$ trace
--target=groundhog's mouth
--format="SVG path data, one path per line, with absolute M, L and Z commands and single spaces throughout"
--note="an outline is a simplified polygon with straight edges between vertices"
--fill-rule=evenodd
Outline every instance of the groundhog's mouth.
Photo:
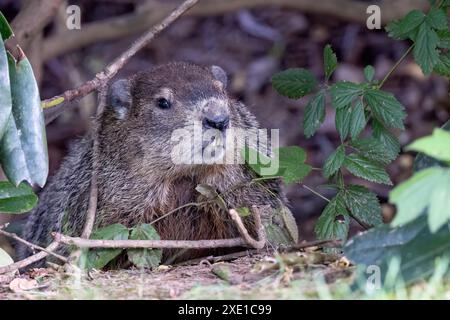
M 202 150 L 202 156 L 203 164 L 212 164 L 217 163 L 223 159 L 225 155 L 225 146 L 226 136 L 224 132 L 221 136 L 216 136 L 212 137 L 209 141 L 203 141 Z

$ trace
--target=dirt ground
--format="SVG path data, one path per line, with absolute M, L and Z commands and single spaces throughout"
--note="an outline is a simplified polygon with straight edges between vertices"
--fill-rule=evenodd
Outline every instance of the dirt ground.
M 63 270 L 54 266 L 43 269 L 33 269 L 24 274 L 12 276 L 9 280 L 0 284 L 0 299 L 240 299 L 296 299 L 317 297 L 319 286 L 324 283 L 333 284 L 339 281 L 350 281 L 353 269 L 344 258 L 331 254 L 326 254 L 312 249 L 305 252 L 295 252 L 276 254 L 268 252 L 253 254 L 229 261 L 211 262 L 206 259 L 195 264 L 180 266 L 160 266 L 154 270 L 136 269 L 103 271 L 91 270 L 86 273 L 74 268 Z

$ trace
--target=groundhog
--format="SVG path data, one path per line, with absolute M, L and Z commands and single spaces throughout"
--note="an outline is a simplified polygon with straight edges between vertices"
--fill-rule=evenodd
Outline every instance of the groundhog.
M 95 229 L 116 223 L 131 227 L 144 223 L 149 223 L 168 212 L 185 204 L 204 202 L 206 197 L 195 189 L 200 184 L 211 186 L 221 195 L 227 208 L 214 202 L 181 209 L 155 223 L 154 226 L 162 239 L 185 240 L 218 239 L 240 236 L 226 209 L 257 206 L 266 208 L 263 218 L 271 245 L 276 245 L 297 242 L 297 230 L 290 225 L 286 226 L 285 221 L 293 222 L 285 196 L 278 180 L 267 180 L 256 183 L 249 183 L 257 175 L 244 163 L 227 164 L 219 163 L 177 163 L 174 159 L 174 133 L 178 129 L 189 130 L 184 132 L 191 132 L 194 124 L 201 124 L 203 129 L 212 129 L 221 134 L 210 141 L 203 142 L 200 151 L 223 140 L 230 128 L 257 129 L 258 124 L 255 118 L 243 104 L 230 98 L 226 91 L 227 76 L 219 66 L 204 67 L 182 62 L 178 62 L 155 67 L 148 71 L 142 71 L 126 79 L 119 80 L 110 85 L 103 114 L 96 119 L 99 125 L 98 140 L 98 200 Z M 59 170 L 40 195 L 39 204 L 30 214 L 23 233 L 26 240 L 45 247 L 52 241 L 51 232 L 55 231 L 79 236 L 83 228 L 88 205 L 92 167 L 92 154 L 93 138 L 88 134 L 74 145 Z M 163 260 L 177 261 L 221 252 L 217 250 L 199 250 L 191 249 L 173 259 L 177 252 L 163 249 Z M 255 235 L 252 215 L 242 218 L 250 232 Z M 22 258 L 32 254 L 28 248 L 20 246 L 17 254 Z M 216 151 L 212 155 L 216 160 L 226 155 Z

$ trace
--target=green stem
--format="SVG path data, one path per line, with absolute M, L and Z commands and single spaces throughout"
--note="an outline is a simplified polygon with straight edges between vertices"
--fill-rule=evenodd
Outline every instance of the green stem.
M 412 50 L 414 48 L 414 44 L 412 44 L 408 49 L 400 58 L 389 71 L 378 86 L 378 89 L 382 89 L 381 88 L 387 80 L 397 68 L 403 61 Z

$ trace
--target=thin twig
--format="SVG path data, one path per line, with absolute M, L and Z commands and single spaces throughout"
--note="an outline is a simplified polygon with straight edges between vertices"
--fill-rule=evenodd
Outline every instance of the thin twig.
M 385 76 L 378 86 L 379 90 L 382 87 L 387 80 L 397 68 L 403 61 L 408 55 L 412 50 L 414 48 L 414 44 L 408 48 L 408 49 L 393 66 Z
M 59 244 L 58 242 L 52 242 L 49 246 L 45 247 L 46 251 L 42 251 L 15 263 L 2 267 L 0 267 L 0 274 L 2 274 L 15 271 L 26 267 L 32 264 L 45 258 L 50 254 L 46 253 L 49 251 L 51 252 L 54 251 L 58 248 Z
M 67 258 L 48 250 L 47 249 L 29 242 L 21 238 L 16 234 L 5 231 L 0 227 L 0 234 L 13 239 L 21 243 L 34 250 L 37 250 L 45 252 L 50 255 L 51 255 L 60 260 L 66 263 L 69 262 Z
M 259 240 L 256 240 L 251 237 L 248 231 L 245 227 L 239 215 L 235 209 L 229 209 L 229 213 L 237 228 L 241 236 L 244 240 L 246 244 L 256 249 L 263 249 L 266 243 L 264 228 L 262 225 L 260 215 L 255 206 L 252 207 L 255 219 L 255 225 L 257 232 Z
M 301 186 L 311 192 L 324 200 L 328 202 L 330 202 L 330 199 L 327 198 L 321 194 L 310 187 L 302 183 L 301 182 Z
M 258 253 L 258 250 L 254 249 L 249 249 L 251 250 L 241 251 L 219 256 L 208 256 L 200 258 L 193 259 L 177 263 L 173 266 L 180 266 L 195 265 L 200 263 L 203 261 L 207 261 L 211 263 L 215 263 L 223 261 L 228 261 L 236 259 L 241 257 L 245 257 L 254 254 L 254 253 Z
M 308 248 L 313 247 L 321 247 L 338 246 L 342 245 L 342 241 L 335 239 L 330 239 L 326 240 L 315 240 L 301 243 L 293 245 L 288 247 L 287 250 L 295 250 Z

